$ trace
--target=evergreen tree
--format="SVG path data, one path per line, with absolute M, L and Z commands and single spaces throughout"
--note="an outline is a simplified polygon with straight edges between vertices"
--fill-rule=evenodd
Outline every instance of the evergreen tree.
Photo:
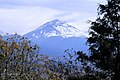
M 100 4 L 98 8 L 98 16 L 96 20 L 97 21 L 91 22 L 90 33 L 89 31 L 90 36 L 87 41 L 89 45 L 89 49 L 91 54 L 90 53 L 89 59 L 96 67 L 97 68 L 98 68 L 104 71 L 105 73 L 106 71 L 106 75 L 108 75 L 113 80 L 120 80 L 120 0 L 107 0 L 107 4 L 105 5 Z

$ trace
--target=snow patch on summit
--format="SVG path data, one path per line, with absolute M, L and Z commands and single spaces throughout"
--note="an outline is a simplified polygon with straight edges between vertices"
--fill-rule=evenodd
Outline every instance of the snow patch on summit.
M 54 20 L 49 22 L 48 22 L 44 24 L 38 28 L 33 31 L 27 34 L 33 35 L 31 36 L 38 39 L 39 37 L 43 37 L 47 38 L 55 36 L 64 37 L 62 38 L 76 37 L 83 37 L 81 36 L 87 37 L 87 34 L 84 33 L 78 29 L 70 25 L 69 25 L 63 21 L 61 21 L 57 19 Z

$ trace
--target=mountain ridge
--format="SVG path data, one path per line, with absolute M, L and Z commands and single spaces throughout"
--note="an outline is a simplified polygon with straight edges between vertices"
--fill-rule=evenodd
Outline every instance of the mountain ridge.
M 36 38 L 43 37 L 39 35 L 42 35 L 47 38 L 49 37 L 56 36 L 60 36 L 64 38 L 73 37 L 78 37 L 85 36 L 86 38 L 87 35 L 78 29 L 72 26 L 67 24 L 66 22 L 58 20 L 59 19 L 54 19 L 56 20 L 53 20 L 44 24 L 31 32 L 32 33 L 28 33 L 31 35 L 32 34 L 31 38 L 32 37 Z
M 75 51 L 81 50 L 82 51 L 87 52 L 88 49 L 85 44 L 86 40 L 86 35 L 78 29 L 68 24 L 63 21 L 61 21 L 57 19 L 53 20 L 44 24 L 36 29 L 22 36 L 29 38 L 27 39 L 31 40 L 31 42 L 40 46 L 40 53 L 47 54 L 48 56 L 57 57 L 62 57 L 62 56 L 67 54 L 64 51 L 67 49 L 73 49 Z

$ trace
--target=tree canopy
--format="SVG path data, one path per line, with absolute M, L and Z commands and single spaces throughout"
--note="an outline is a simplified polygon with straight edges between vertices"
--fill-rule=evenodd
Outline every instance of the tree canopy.
M 87 40 L 87 42 L 89 46 L 90 55 L 88 57 L 90 58 L 86 60 L 88 60 L 94 65 L 95 65 L 96 68 L 100 70 L 105 71 L 103 72 L 113 80 L 120 80 L 120 0 L 107 0 L 107 4 L 106 5 L 100 4 L 99 3 L 98 11 L 98 15 L 96 20 L 91 22 L 90 32 L 89 30 L 90 37 Z

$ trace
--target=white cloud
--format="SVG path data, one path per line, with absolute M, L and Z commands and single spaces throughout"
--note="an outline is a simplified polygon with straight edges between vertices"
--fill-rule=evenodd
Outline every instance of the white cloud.
M 87 31 L 90 25 L 89 25 L 85 22 L 88 20 L 94 20 L 96 16 L 97 3 L 106 2 L 102 0 L 0 0 L 0 29 L 6 32 L 13 33 L 18 32 L 16 33 L 23 34 L 24 34 L 40 26 L 44 23 L 48 21 L 52 20 L 56 18 L 60 19 L 67 22 L 72 25 L 76 27 L 77 27 L 83 31 Z
M 61 11 L 47 8 L 39 7 L 21 7 L 23 8 L 11 9 L 0 9 L 0 22 L 1 24 L 0 29 L 6 32 L 12 33 L 16 33 L 16 32 L 20 34 L 23 34 L 32 30 L 38 27 L 42 24 L 49 20 L 56 15 L 62 13 Z
M 57 18 L 62 19 L 60 20 L 65 20 L 68 24 L 72 25 L 80 29 L 81 31 L 86 32 L 87 32 L 90 26 L 91 25 L 87 23 L 89 19 L 90 20 L 94 20 L 93 21 L 96 19 L 96 15 L 98 14 L 93 14 L 85 12 L 67 12 L 67 13 L 55 16 Z
M 38 7 L 21 7 L 23 8 L 19 7 L 21 8 L 9 9 L 0 9 L 0 22 L 1 24 L 0 29 L 6 32 L 13 33 L 24 34 L 40 26 L 46 22 L 54 19 L 57 18 L 67 22 L 68 23 L 76 27 L 85 32 L 87 31 L 90 25 L 87 24 L 86 21 L 89 20 L 93 19 L 95 16 L 90 14 L 91 13 L 83 12 L 62 11 L 48 8 Z

